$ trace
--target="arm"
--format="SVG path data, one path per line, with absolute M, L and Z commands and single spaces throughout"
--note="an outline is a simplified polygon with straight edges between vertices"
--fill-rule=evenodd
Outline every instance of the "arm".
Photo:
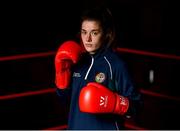
M 137 92 L 136 92 L 134 87 L 132 83 L 130 78 L 129 78 L 128 74 L 124 68 L 122 72 L 117 73 L 118 75 L 117 80 L 115 86 L 117 86 L 117 90 L 113 92 L 106 87 L 98 83 L 93 82 L 89 83 L 84 87 L 82 89 L 80 93 L 79 100 L 79 105 L 80 109 L 82 112 L 95 113 L 110 113 L 122 115 L 126 115 L 130 116 L 135 114 L 137 111 L 139 107 L 138 107 L 141 102 L 140 98 L 141 98 L 140 94 Z
M 67 41 L 63 43 L 62 43 L 57 52 L 55 58 L 55 83 L 57 87 L 57 88 L 62 89 L 66 89 L 69 85 L 71 77 L 71 69 L 72 65 L 77 63 L 83 51 L 80 45 L 74 41 Z
M 113 92 L 106 87 L 101 84 L 94 82 L 90 82 L 83 88 L 82 89 L 80 93 L 79 100 L 79 105 L 80 109 L 82 112 L 93 113 L 110 113 L 122 115 L 126 113 L 129 107 L 129 102 L 128 98 L 122 96 L 117 94 L 118 93 Z
M 119 72 L 115 74 L 116 82 L 115 81 L 116 85 L 114 86 L 116 86 L 118 90 L 117 89 L 118 94 L 120 94 L 128 98 L 129 102 L 129 106 L 128 110 L 125 115 L 129 117 L 132 117 L 137 115 L 141 110 L 143 105 L 142 96 L 140 92 L 138 91 L 137 87 L 134 86 L 134 82 L 133 82 L 131 77 L 125 65 L 123 65 L 122 68 L 121 72 Z

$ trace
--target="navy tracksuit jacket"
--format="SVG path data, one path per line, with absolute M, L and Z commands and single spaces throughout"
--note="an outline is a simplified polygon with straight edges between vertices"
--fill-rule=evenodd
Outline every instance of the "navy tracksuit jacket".
M 132 115 L 136 114 L 138 108 L 141 102 L 141 96 L 134 87 L 134 86 L 128 73 L 124 63 L 118 55 L 113 50 L 107 49 L 109 50 L 102 50 L 98 51 L 95 55 L 84 54 L 78 64 L 73 67 L 72 72 L 72 78 L 70 87 L 64 90 L 57 89 L 57 93 L 60 98 L 65 102 L 65 99 L 70 100 L 70 110 L 68 118 L 68 129 L 71 130 L 94 130 L 92 129 L 99 130 L 114 130 L 123 129 L 123 116 L 112 114 L 111 113 L 107 114 L 96 114 L 84 113 L 79 110 L 78 99 L 79 101 L 79 94 L 81 90 L 87 83 L 95 81 L 102 84 L 113 91 L 123 96 L 128 97 L 130 102 L 130 106 L 126 115 Z

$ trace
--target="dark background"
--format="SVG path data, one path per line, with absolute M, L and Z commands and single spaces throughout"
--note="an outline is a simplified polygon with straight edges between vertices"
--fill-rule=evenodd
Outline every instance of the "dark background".
M 35 51 L 52 50 L 56 49 L 60 42 L 66 39 L 73 38 L 76 36 L 79 30 L 79 19 L 81 11 L 87 7 L 98 5 L 107 5 L 111 10 L 114 16 L 117 28 L 118 39 L 118 43 L 119 47 L 125 47 L 152 51 L 157 52 L 163 52 L 168 53 L 179 54 L 178 45 L 179 41 L 178 37 L 179 31 L 178 32 L 179 22 L 178 14 L 179 9 L 175 0 L 106 0 L 81 0 L 75 1 L 68 0 L 64 1 L 50 2 L 51 1 L 43 2 L 31 2 L 1 2 L 1 22 L 0 26 L 1 30 L 1 35 L 0 54 L 5 56 L 7 52 L 12 54 L 15 53 L 21 53 Z
M 0 2 L 0 58 L 4 56 L 11 56 L 16 55 L 52 51 L 56 51 L 59 46 L 64 40 L 71 39 L 76 39 L 79 31 L 79 19 L 82 10 L 90 6 L 97 5 L 108 5 L 114 16 L 116 24 L 118 47 L 123 48 L 127 48 L 166 54 L 180 55 L 179 46 L 179 12 L 178 2 L 174 0 L 98 0 L 82 0 L 74 1 L 67 0 L 65 1 L 44 1 L 40 2 L 26 1 L 16 1 Z M 55 92 L 41 94 L 14 98 L 15 99 L 2 99 L 3 96 L 32 91 L 37 91 L 45 89 L 55 89 L 54 80 L 54 55 L 50 55 L 45 57 L 37 57 L 35 58 L 0 61 L 0 129 L 45 129 L 62 125 L 67 124 L 67 116 L 68 109 L 63 102 L 56 96 Z M 137 55 L 121 52 L 121 56 L 127 64 L 130 73 L 134 81 L 136 87 L 142 90 L 166 95 L 171 97 L 160 97 L 152 95 L 143 92 L 144 104 L 144 109 L 139 116 L 136 121 L 130 121 L 133 125 L 148 129 L 180 129 L 179 121 L 175 120 L 180 117 L 180 113 L 179 82 L 180 64 L 179 60 L 166 58 L 161 58 L 149 56 Z M 149 80 L 149 74 L 150 70 L 154 70 L 154 80 L 151 84 Z

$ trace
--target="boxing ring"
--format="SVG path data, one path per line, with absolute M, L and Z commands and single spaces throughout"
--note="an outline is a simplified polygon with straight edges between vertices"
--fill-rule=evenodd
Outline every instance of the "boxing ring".
M 67 116 L 68 110 L 63 104 L 63 102 L 59 102 L 55 92 L 54 75 L 54 63 L 55 51 L 50 51 L 48 52 L 44 52 L 28 54 L 23 54 L 8 56 L 1 56 L 0 61 L 2 66 L 1 70 L 0 107 L 0 112 L 1 120 L 0 129 L 4 130 L 25 129 L 55 130 L 66 129 L 67 125 Z M 131 72 L 137 86 L 144 97 L 144 110 L 136 122 L 127 119 L 125 126 L 128 129 L 176 129 L 180 128 L 175 118 L 179 118 L 180 114 L 179 112 L 180 106 L 180 98 L 178 95 L 178 78 L 173 73 L 178 74 L 180 73 L 178 69 L 180 66 L 180 56 L 170 54 L 166 54 L 123 48 L 117 48 L 117 50 L 122 56 L 129 66 Z M 174 81 L 176 83 L 169 84 Z

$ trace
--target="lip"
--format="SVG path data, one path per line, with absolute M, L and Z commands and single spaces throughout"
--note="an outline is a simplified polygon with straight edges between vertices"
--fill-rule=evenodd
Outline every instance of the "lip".
M 92 47 L 92 44 L 85 44 L 86 47 Z

